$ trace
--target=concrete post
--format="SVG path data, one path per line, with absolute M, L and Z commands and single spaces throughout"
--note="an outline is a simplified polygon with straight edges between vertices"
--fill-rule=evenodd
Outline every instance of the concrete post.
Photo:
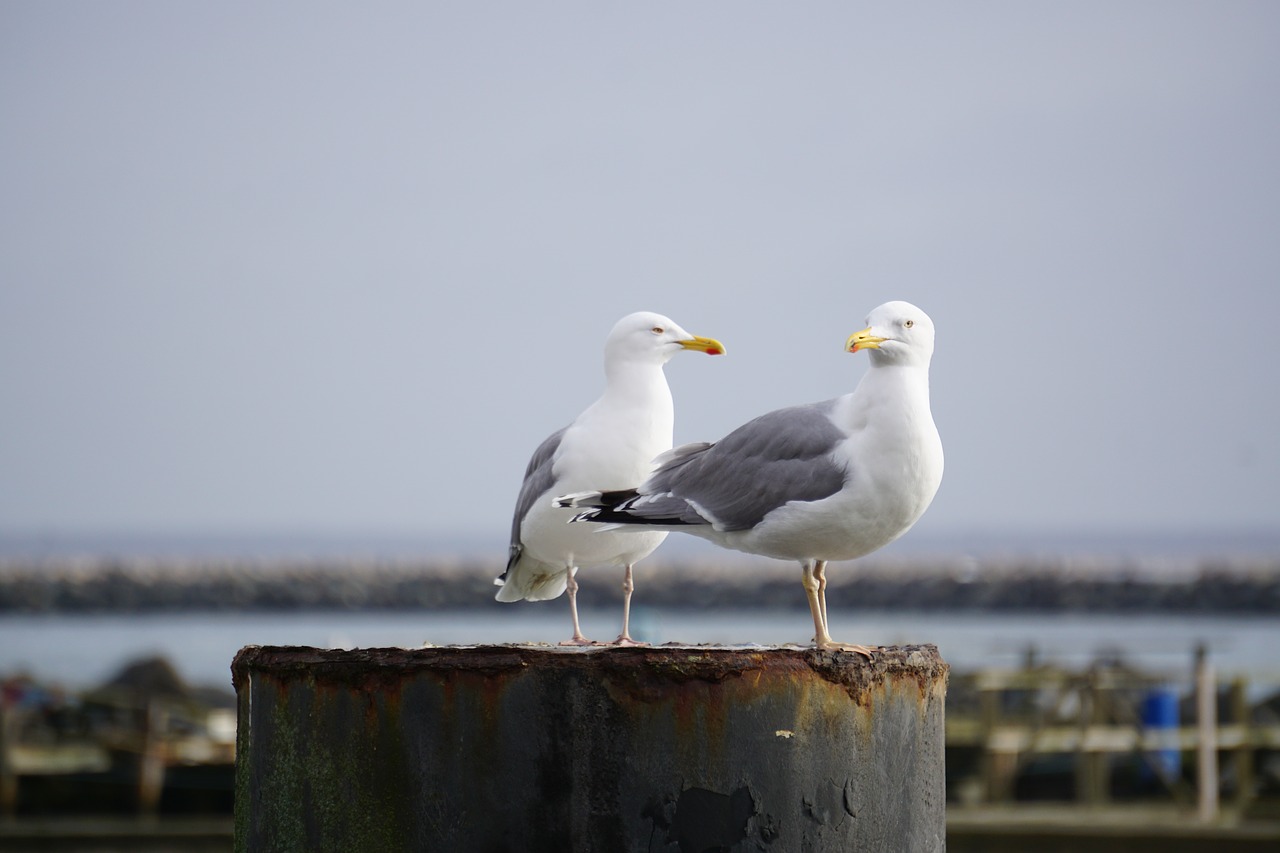
M 870 662 L 856 654 L 785 648 L 666 647 L 562 649 L 535 645 L 339 651 L 281 647 L 245 647 L 232 666 L 239 705 L 235 830 L 237 851 L 674 851 L 941 851 L 945 849 L 944 700 L 948 668 L 933 645 L 880 650 Z

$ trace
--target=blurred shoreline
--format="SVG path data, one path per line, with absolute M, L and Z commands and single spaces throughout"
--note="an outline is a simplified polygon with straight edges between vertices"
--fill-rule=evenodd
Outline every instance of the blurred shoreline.
M 502 567 L 494 561 L 463 558 L 273 558 L 65 557 L 0 557 L 0 614 L 419 610 L 496 611 L 493 580 Z M 844 609 L 1011 612 L 1173 613 L 1280 615 L 1280 556 L 1196 557 L 873 557 L 829 568 L 828 603 Z M 637 568 L 637 599 L 647 606 L 684 610 L 767 606 L 804 609 L 795 565 L 718 553 L 715 558 L 649 559 Z M 579 573 L 581 605 L 606 607 L 621 603 L 620 570 L 586 569 Z

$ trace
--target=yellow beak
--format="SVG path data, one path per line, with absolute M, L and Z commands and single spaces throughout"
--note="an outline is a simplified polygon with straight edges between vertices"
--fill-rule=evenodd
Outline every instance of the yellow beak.
M 725 352 L 724 346 L 718 340 L 711 338 L 696 336 L 690 339 L 679 341 L 679 345 L 685 349 L 704 352 L 710 355 L 719 355 Z
M 877 336 L 872 334 L 872 329 L 869 327 L 861 331 L 855 333 L 848 338 L 846 344 L 846 351 L 855 353 L 863 349 L 878 349 L 887 338 Z

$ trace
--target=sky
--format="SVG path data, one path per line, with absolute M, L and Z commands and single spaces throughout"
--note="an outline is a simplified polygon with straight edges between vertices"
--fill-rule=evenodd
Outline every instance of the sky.
M 909 539 L 1053 537 L 1144 531 L 1154 537 L 1280 531 L 1280 51 L 1280 4 L 1156 2 L 271 3 L 0 2 L 0 538 L 123 534 L 468 539 L 503 553 L 522 472 L 533 449 L 600 394 L 603 338 L 622 314 L 651 309 L 727 345 L 723 359 L 682 352 L 666 366 L 676 405 L 676 441 L 714 440 L 758 413 L 851 392 L 868 364 L 842 347 L 876 304 L 903 298 L 928 311 L 938 328 L 931 398 L 948 459 L 942 488 Z

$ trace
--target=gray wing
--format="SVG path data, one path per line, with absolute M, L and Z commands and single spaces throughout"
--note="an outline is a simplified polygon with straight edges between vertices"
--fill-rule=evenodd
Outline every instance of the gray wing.
M 520 529 L 522 521 L 536 501 L 552 488 L 554 481 L 553 464 L 554 456 L 568 427 L 557 431 L 544 440 L 534 453 L 527 467 L 521 489 L 517 499 L 512 526 L 508 565 L 498 580 L 505 580 L 507 573 L 519 557 L 522 550 L 520 539 Z
M 732 531 L 754 527 L 771 511 L 790 501 L 816 501 L 831 496 L 843 487 L 846 474 L 844 467 L 833 462 L 828 455 L 846 436 L 828 417 L 834 401 L 822 403 L 791 407 L 770 412 L 743 425 L 713 445 L 689 445 L 675 450 L 639 491 L 656 504 L 666 502 L 658 495 L 669 494 L 687 506 L 696 505 L 718 529 Z

